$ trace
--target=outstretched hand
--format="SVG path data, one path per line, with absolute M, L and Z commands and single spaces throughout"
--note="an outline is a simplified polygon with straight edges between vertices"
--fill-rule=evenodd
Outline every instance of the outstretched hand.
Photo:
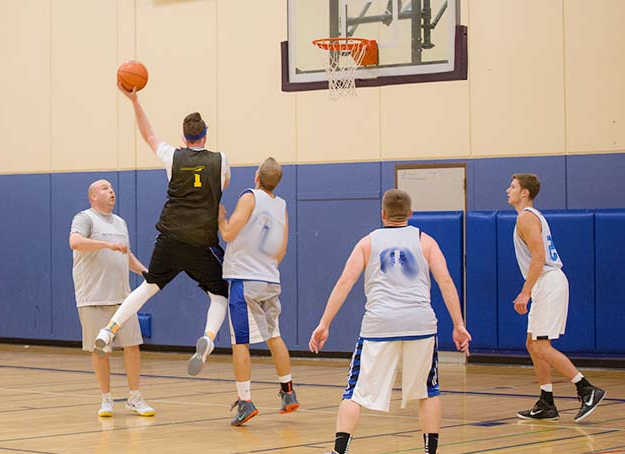
M 322 349 L 326 342 L 329 336 L 329 328 L 319 324 L 315 329 L 311 335 L 309 342 L 309 348 L 311 352 L 318 353 Z
M 468 356 L 470 355 L 469 350 L 469 344 L 472 339 L 470 334 L 467 329 L 463 326 L 454 327 L 452 337 L 456 347 L 458 351 L 462 351 Z
M 136 102 L 138 99 L 136 87 L 133 87 L 133 90 L 131 91 L 126 90 L 121 83 L 122 82 L 118 80 L 118 81 L 117 85 L 119 90 L 132 102 Z

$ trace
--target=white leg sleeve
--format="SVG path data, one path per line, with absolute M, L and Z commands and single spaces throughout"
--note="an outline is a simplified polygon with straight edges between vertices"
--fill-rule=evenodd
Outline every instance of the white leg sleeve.
M 228 302 L 225 297 L 207 292 L 210 299 L 210 305 L 208 310 L 205 330 L 205 334 L 210 331 L 217 334 L 223 323 L 226 314 Z
M 128 295 L 111 319 L 114 322 L 121 327 L 132 315 L 137 313 L 142 306 L 146 302 L 159 291 L 159 285 L 148 283 L 145 280 L 141 285 Z

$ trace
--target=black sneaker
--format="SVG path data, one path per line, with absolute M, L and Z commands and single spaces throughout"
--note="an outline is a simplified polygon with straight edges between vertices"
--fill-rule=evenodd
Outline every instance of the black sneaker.
M 549 420 L 554 421 L 559 418 L 559 414 L 555 405 L 547 402 L 543 399 L 539 399 L 533 407 L 529 410 L 525 410 L 517 412 L 517 417 L 522 419 L 539 420 Z
M 606 392 L 598 387 L 592 385 L 583 389 L 578 395 L 578 398 L 581 402 L 581 406 L 579 411 L 574 419 L 575 422 L 579 422 L 587 417 L 596 409 L 598 405 L 606 396 Z

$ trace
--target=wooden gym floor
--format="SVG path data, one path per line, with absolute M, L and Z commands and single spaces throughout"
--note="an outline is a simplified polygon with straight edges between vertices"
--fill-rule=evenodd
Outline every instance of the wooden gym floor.
M 120 353 L 115 353 L 112 359 L 112 389 L 115 400 L 115 412 L 113 418 L 98 418 L 99 395 L 88 354 L 73 348 L 33 347 L 0 344 L 0 453 L 281 453 L 322 454 L 332 448 L 336 410 L 347 374 L 348 360 L 300 359 L 293 360 L 293 373 L 301 409 L 294 413 L 281 416 L 273 366 L 268 358 L 253 358 L 252 398 L 261 412 L 244 427 L 231 427 L 229 407 L 236 398 L 229 355 L 213 355 L 199 377 L 186 376 L 187 354 L 144 352 L 142 356 L 142 390 L 145 398 L 158 412 L 150 418 L 135 416 L 123 408 L 127 389 Z M 589 379 L 608 390 L 608 396 L 591 416 L 580 425 L 573 422 L 578 406 L 573 385 L 555 378 L 556 403 L 561 414 L 560 421 L 539 423 L 517 420 L 516 411 L 531 407 L 536 400 L 537 388 L 532 369 L 524 367 L 442 363 L 439 369 L 444 410 L 439 453 L 581 453 L 608 454 L 625 453 L 625 370 L 584 370 Z M 395 391 L 390 414 L 364 411 L 350 452 L 360 454 L 422 453 L 422 435 L 418 429 L 416 402 L 403 410 L 399 409 L 400 393 Z

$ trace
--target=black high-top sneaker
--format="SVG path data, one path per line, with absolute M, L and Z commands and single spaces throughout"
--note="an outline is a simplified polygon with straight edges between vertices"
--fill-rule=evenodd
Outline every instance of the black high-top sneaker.
M 553 421 L 558 420 L 559 416 L 557 409 L 554 404 L 549 403 L 543 399 L 539 399 L 536 403 L 531 409 L 519 411 L 516 416 L 522 419 L 537 420 L 542 420 Z
M 593 385 L 591 385 L 581 389 L 578 393 L 578 398 L 581 402 L 581 406 L 579 411 L 574 419 L 575 422 L 579 422 L 587 417 L 596 409 L 599 404 L 606 396 L 606 392 L 600 388 Z

